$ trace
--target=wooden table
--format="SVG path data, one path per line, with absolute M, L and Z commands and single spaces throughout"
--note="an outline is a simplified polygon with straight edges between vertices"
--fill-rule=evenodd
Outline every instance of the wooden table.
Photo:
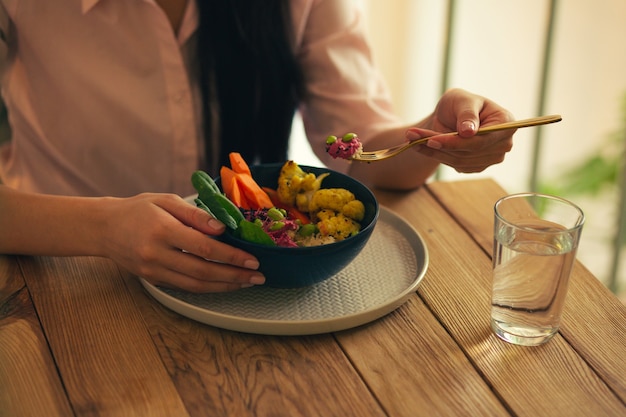
M 506 193 L 492 180 L 433 183 L 411 194 L 378 192 L 380 202 L 400 214 L 418 229 L 429 250 L 430 267 L 417 293 L 396 311 L 367 325 L 335 333 L 303 337 L 250 335 L 216 328 L 189 320 L 163 307 L 146 293 L 139 281 L 106 259 L 0 256 L 0 416 L 387 416 L 626 416 L 626 308 L 581 264 L 575 265 L 560 333 L 546 345 L 533 348 L 510 345 L 493 336 L 489 324 L 493 202 Z

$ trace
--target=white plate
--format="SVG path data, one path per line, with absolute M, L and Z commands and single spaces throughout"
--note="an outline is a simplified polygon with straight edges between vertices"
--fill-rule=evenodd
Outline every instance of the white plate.
M 192 319 L 213 326 L 241 332 L 272 335 L 303 335 L 324 333 L 348 329 L 376 320 L 401 306 L 418 287 L 428 268 L 428 252 L 420 235 L 403 219 L 388 209 L 381 207 L 378 223 L 369 241 L 354 261 L 339 273 L 327 280 L 309 287 L 292 289 L 279 289 L 260 286 L 227 293 L 205 294 L 196 294 L 157 287 L 142 279 L 142 284 L 155 299 L 175 312 Z

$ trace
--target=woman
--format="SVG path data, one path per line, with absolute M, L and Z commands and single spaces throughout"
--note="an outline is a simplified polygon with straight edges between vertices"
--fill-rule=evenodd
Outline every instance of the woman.
M 153 283 L 193 291 L 227 291 L 264 283 L 256 258 L 205 236 L 223 233 L 224 225 L 179 198 L 191 194 L 190 173 L 199 167 L 215 174 L 230 151 L 239 151 L 250 162 L 285 161 L 293 111 L 300 110 L 308 137 L 316 154 L 331 168 L 345 171 L 370 185 L 398 189 L 411 189 L 421 185 L 441 162 L 463 172 L 476 172 L 501 161 L 512 146 L 511 131 L 473 137 L 478 126 L 509 121 L 509 113 L 489 100 L 458 89 L 446 92 L 431 115 L 410 126 L 402 125 L 392 111 L 387 91 L 371 60 L 360 13 L 350 0 L 203 0 L 167 0 L 128 2 L 97 0 L 42 2 L 34 0 L 0 0 L 0 8 L 2 89 L 13 132 L 12 140 L 0 149 L 0 214 L 0 252 L 40 255 L 102 255 Z M 433 136 L 427 143 L 390 161 L 373 164 L 349 164 L 326 156 L 323 145 L 326 135 L 357 131 L 367 149 L 375 149 L 397 144 L 401 139 L 459 130 L 460 137 Z

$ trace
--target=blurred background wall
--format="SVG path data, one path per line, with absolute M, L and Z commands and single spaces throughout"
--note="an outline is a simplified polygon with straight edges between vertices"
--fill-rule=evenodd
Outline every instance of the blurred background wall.
M 600 2 L 533 0 L 517 1 L 482 0 L 358 0 L 366 14 L 375 59 L 391 90 L 397 113 L 408 122 L 418 121 L 432 111 L 444 86 L 444 61 L 446 45 L 449 45 L 449 68 L 446 86 L 463 88 L 491 98 L 508 109 L 518 118 L 537 116 L 540 109 L 545 114 L 562 114 L 563 122 L 542 128 L 537 167 L 537 181 L 556 193 L 567 194 L 566 182 L 570 170 L 584 172 L 583 179 L 593 176 L 599 169 L 589 167 L 589 159 L 609 153 L 623 161 L 626 121 L 626 0 L 604 0 Z M 608 285 L 614 260 L 611 252 L 617 226 L 619 184 L 604 181 L 594 186 L 595 190 L 566 196 L 582 206 L 587 218 L 578 257 L 600 279 Z M 516 132 L 514 148 L 503 163 L 478 174 L 458 174 L 445 166 L 440 171 L 440 180 L 457 180 L 490 177 L 495 179 L 509 192 L 527 191 L 530 186 L 536 129 L 527 129 Z M 299 163 L 318 164 L 296 123 L 291 157 Z M 626 256 L 622 246 L 614 290 L 626 299 Z M 552 41 L 545 90 L 541 91 L 545 47 L 551 10 L 553 12 Z M 448 38 L 449 7 L 452 3 L 452 35 Z M 617 146 L 610 140 L 617 135 L 622 138 Z

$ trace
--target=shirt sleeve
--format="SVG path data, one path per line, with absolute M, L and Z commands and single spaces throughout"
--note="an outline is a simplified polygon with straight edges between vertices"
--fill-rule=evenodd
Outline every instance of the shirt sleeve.
M 297 27 L 302 28 L 299 36 L 295 36 L 299 44 L 297 56 L 304 73 L 307 95 L 300 109 L 307 137 L 317 157 L 329 167 L 341 171 L 347 171 L 348 165 L 345 161 L 331 158 L 325 151 L 325 138 L 329 135 L 342 135 L 348 132 L 357 133 L 364 144 L 379 131 L 400 124 L 399 117 L 393 111 L 390 94 L 384 80 L 374 64 L 365 31 L 365 23 L 362 10 L 352 0 L 321 0 L 311 2 L 308 10 L 301 15 L 303 21 Z

